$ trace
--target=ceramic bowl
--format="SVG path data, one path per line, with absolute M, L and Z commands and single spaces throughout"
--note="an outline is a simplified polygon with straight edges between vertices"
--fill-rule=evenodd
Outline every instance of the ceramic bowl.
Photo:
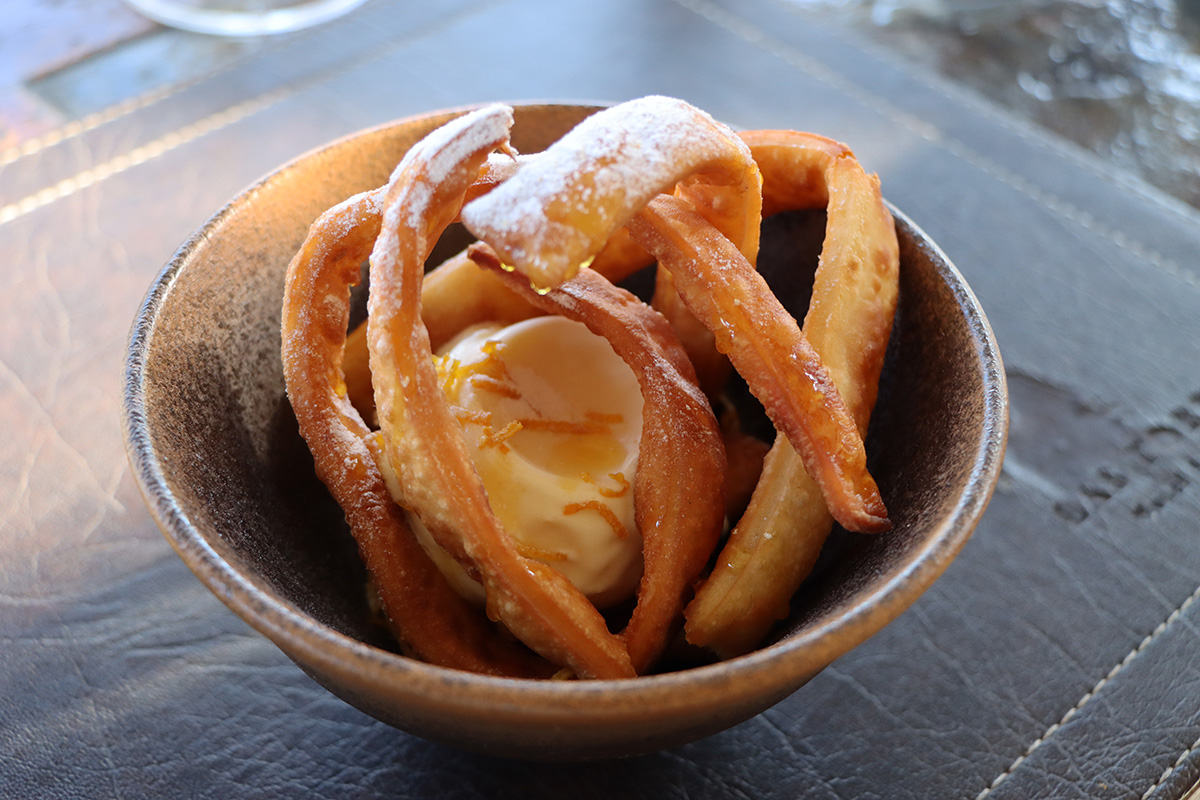
M 999 473 L 1007 428 L 1006 388 L 999 353 L 983 312 L 961 276 L 932 242 L 902 214 L 896 212 L 902 259 L 900 306 L 868 443 L 871 465 L 896 527 L 884 536 L 857 536 L 835 530 L 818 566 L 767 645 L 743 658 L 625 681 L 539 682 L 491 678 L 433 666 L 402 656 L 368 609 L 362 567 L 340 511 L 316 477 L 284 391 L 280 360 L 280 312 L 285 270 L 311 223 L 324 209 L 357 192 L 381 185 L 409 146 L 459 112 L 443 112 L 407 119 L 345 138 L 286 165 L 231 201 L 186 242 L 153 283 L 132 329 L 125 382 L 124 424 L 131 465 L 154 517 L 181 558 L 216 595 L 328 690 L 381 721 L 423 737 L 493 754 L 538 759 L 600 758 L 646 752 L 700 738 L 746 720 L 791 694 L 818 672 L 889 623 L 926 590 L 963 547 L 988 503 Z M 543 149 L 594 109 L 575 105 L 517 106 L 514 143 L 523 153 Z M 761 269 L 773 280 L 773 250 L 795 260 L 796 243 L 813 262 L 823 223 L 811 214 L 767 221 Z M 789 299 L 804 295 L 803 281 L 785 289 Z

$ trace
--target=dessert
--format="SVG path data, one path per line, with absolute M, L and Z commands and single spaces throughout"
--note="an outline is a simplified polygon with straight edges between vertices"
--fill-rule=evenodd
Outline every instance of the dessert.
M 494 190 L 463 209 L 463 222 L 471 232 L 500 248 L 499 255 L 540 288 L 552 288 L 573 275 L 594 256 L 613 233 L 626 223 L 634 241 L 652 253 L 673 277 L 685 306 L 722 342 L 717 347 L 742 363 L 738 368 L 779 429 L 786 433 L 820 486 L 835 518 L 850 530 L 877 531 L 887 527 L 883 503 L 865 465 L 865 452 L 854 422 L 825 369 L 797 325 L 753 269 L 762 210 L 760 171 L 743 139 L 684 102 L 652 97 L 629 102 L 592 116 Z M 676 186 L 675 198 L 658 194 Z
M 664 318 L 636 298 L 589 269 L 555 289 L 541 294 L 522 276 L 505 271 L 493 251 L 483 244 L 471 247 L 472 256 L 504 276 L 510 287 L 544 310 L 575 318 L 606 338 L 637 375 L 643 398 L 643 427 L 634 489 L 636 522 L 643 539 L 643 574 L 635 607 L 622 635 L 633 665 L 643 673 L 666 647 L 673 625 L 718 540 L 724 511 L 725 459 L 721 436 L 710 406 L 696 385 L 694 371 Z
M 835 518 L 851 531 L 878 532 L 889 526 L 883 502 L 867 468 L 862 437 L 895 305 L 896 238 L 877 188 L 845 148 L 818 137 L 774 131 L 737 135 L 696 108 L 669 98 L 645 98 L 595 114 L 544 153 L 517 158 L 507 144 L 512 112 L 496 105 L 457 118 L 409 150 L 386 187 L 348 200 L 319 219 L 290 267 L 285 297 L 283 354 L 289 395 L 321 477 L 342 506 L 399 640 L 416 657 L 452 667 L 522 677 L 626 678 L 652 671 L 686 615 L 688 639 L 723 656 L 745 651 L 731 621 L 750 616 L 758 642 L 803 575 L 789 552 L 823 539 Z M 823 205 L 828 199 L 829 229 L 812 305 L 802 331 L 754 270 L 762 211 Z M 582 325 L 628 367 L 633 378 L 596 408 L 581 404 L 579 391 L 565 407 L 535 396 L 506 371 L 505 346 L 536 369 L 538 351 L 575 336 Z M 762 449 L 712 412 L 730 358 L 780 431 L 746 512 L 705 578 L 723 530 L 726 488 L 751 485 Z M 596 587 L 587 575 L 601 547 L 567 545 L 587 516 L 613 541 L 641 542 L 640 554 Z M 458 217 L 481 241 L 425 276 L 424 261 L 444 229 Z M 347 342 L 348 292 L 369 253 L 372 277 L 368 324 Z M 656 311 L 613 282 L 657 259 Z M 573 522 L 538 516 L 508 479 L 513 471 L 526 473 L 529 492 Z M 601 614 L 637 583 L 636 601 L 627 616 Z M 537 428 L 578 441 L 534 444 Z M 530 533 L 539 528 L 567 531 L 561 543 Z M 640 393 L 640 426 L 632 426 L 630 395 Z M 780 502 L 788 510 L 776 521 L 760 509 Z M 606 366 L 606 386 L 621 383 Z M 486 614 L 467 597 L 481 594 Z M 586 486 L 590 500 L 571 499 Z
M 880 196 L 878 179 L 866 175 L 848 148 L 824 137 L 788 131 L 756 131 L 742 133 L 764 173 L 764 212 L 826 207 L 828 216 L 826 236 L 803 329 L 831 375 L 864 437 L 874 404 L 898 296 L 899 251 L 892 219 Z M 786 437 L 777 436 L 748 506 L 687 611 L 687 639 L 726 658 L 756 647 L 774 623 L 788 614 L 790 599 L 813 566 L 833 523 L 821 492 Z
M 591 333 L 582 323 L 551 314 L 508 325 L 482 324 L 466 329 L 435 358 L 444 394 L 466 435 L 466 443 L 496 515 L 525 555 L 557 569 L 601 611 L 634 596 L 642 570 L 641 537 L 635 521 L 632 480 L 636 473 L 642 425 L 642 399 L 636 377 L 603 337 Z M 434 544 L 418 518 L 410 514 L 409 523 L 427 548 L 460 593 L 483 605 L 484 589 Z
M 498 632 L 473 606 L 454 591 L 409 530 L 400 507 L 392 501 L 377 462 L 374 434 L 348 399 L 341 363 L 350 311 L 350 286 L 359 280 L 361 261 L 368 256 L 379 232 L 379 192 L 353 197 L 320 216 L 289 268 L 283 310 L 283 357 L 289 397 L 303 437 L 308 442 L 318 475 L 344 511 L 398 641 L 405 652 L 429 662 L 476 672 L 517 677 L 546 677 L 554 671 L 524 648 Z

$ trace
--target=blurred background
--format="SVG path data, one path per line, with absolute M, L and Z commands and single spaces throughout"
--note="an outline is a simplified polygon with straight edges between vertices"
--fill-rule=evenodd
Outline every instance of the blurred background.
M 1118 168 L 1129 170 L 1191 206 L 1200 206 L 1200 1 L 1186 0 L 790 0 L 813 13 L 839 17 L 882 46 L 966 86 L 1032 122 L 1084 147 Z
M 808 15 L 843 23 L 877 46 L 917 64 L 1092 152 L 1113 168 L 1134 173 L 1184 203 L 1200 208 L 1200 0 L 782 0 Z M 277 37 L 239 38 L 216 37 L 165 28 L 145 18 L 122 0 L 8 0 L 0 34 L 0 154 L 0 163 L 64 127 L 152 99 L 156 94 L 224 69 L 251 52 L 270 45 Z

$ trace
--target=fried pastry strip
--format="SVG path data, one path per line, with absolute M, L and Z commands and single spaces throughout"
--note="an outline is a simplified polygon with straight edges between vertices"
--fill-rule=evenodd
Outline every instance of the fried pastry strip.
M 428 330 L 432 349 L 436 351 L 463 330 L 478 323 L 495 322 L 504 325 L 512 324 L 542 313 L 507 286 L 495 275 L 471 261 L 464 250 L 426 273 L 421 294 L 422 318 Z M 367 351 L 366 321 L 350 332 L 345 349 L 345 370 L 348 396 L 365 420 L 373 423 L 375 416 L 373 391 Z M 599 255 L 592 267 L 613 282 L 618 282 L 649 263 L 644 249 L 637 253 L 627 234 L 621 237 L 628 248 L 605 249 L 601 254 L 613 253 L 603 261 Z
M 498 631 L 454 591 L 410 532 L 400 509 L 392 502 L 370 448 L 371 432 L 346 397 L 341 363 L 349 310 L 350 287 L 359 280 L 361 263 L 368 255 L 378 232 L 380 191 L 358 195 L 326 212 L 314 223 L 305 242 L 288 268 L 282 316 L 282 357 L 287 390 L 302 434 L 313 455 L 316 471 L 344 511 L 368 571 L 374 581 L 395 634 L 406 652 L 431 663 L 477 672 L 515 677 L 545 677 L 552 666 Z
M 680 185 L 706 210 L 706 218 L 752 260 L 757 252 L 761 212 L 761 180 L 748 148 L 730 129 L 683 101 L 660 97 L 647 97 L 607 109 L 589 117 L 545 151 L 522 166 L 510 180 L 463 208 L 463 222 L 471 232 L 494 247 L 504 262 L 513 265 L 538 287 L 551 288 L 568 279 L 589 262 L 624 224 L 655 195 Z
M 495 322 L 506 325 L 521 321 L 541 313 L 504 285 L 499 279 L 470 260 L 463 250 L 426 274 L 421 290 L 421 315 L 428 332 L 432 349 L 436 351 L 464 329 L 482 322 Z M 346 376 L 347 394 L 354 406 L 369 424 L 375 422 L 375 400 L 368 355 L 367 324 L 365 320 L 347 337 L 344 363 Z
M 881 200 L 877 179 L 865 174 L 847 147 L 819 136 L 783 131 L 756 131 L 743 134 L 764 174 L 764 208 L 767 212 L 828 206 L 827 232 L 804 329 L 832 377 L 855 420 L 864 436 L 874 402 L 897 300 L 899 259 L 893 219 Z M 811 570 L 833 522 L 818 487 L 785 437 L 778 436 L 748 507 L 686 613 L 687 640 L 729 658 L 756 647 L 774 622 L 788 614 L 790 599 Z
M 710 406 L 697 387 L 693 369 L 666 321 L 641 301 L 592 270 L 585 270 L 540 297 L 521 275 L 500 271 L 500 260 L 491 248 L 481 244 L 470 247 L 471 257 L 495 270 L 497 276 L 539 308 L 583 323 L 594 333 L 605 338 L 637 376 L 643 398 L 643 422 L 634 492 L 636 521 L 643 537 L 644 568 L 635 609 L 623 634 L 634 668 L 644 673 L 664 650 L 694 586 L 717 544 L 724 514 L 725 453 L 719 428 Z
M 493 273 L 480 267 L 462 251 L 426 274 L 421 292 L 422 318 L 429 332 L 432 347 L 435 351 L 465 329 L 480 322 L 493 322 L 503 325 L 515 323 L 542 313 L 511 289 Z
M 654 258 L 642 248 L 633 242 L 626 229 L 622 227 L 615 232 L 596 255 L 591 264 L 591 268 L 603 275 L 614 283 L 618 283 L 643 268 L 653 264 Z
M 748 504 L 762 473 L 764 460 L 771 447 L 768 443 L 743 430 L 738 413 L 726 396 L 719 399 L 725 407 L 717 414 L 726 452 L 725 517 L 732 522 L 740 519 Z
M 475 265 L 462 253 L 428 272 L 422 290 L 422 314 L 435 350 L 467 326 L 485 321 L 516 322 L 534 313 Z M 763 174 L 773 176 L 770 187 L 763 186 L 762 214 L 771 214 L 783 209 L 824 207 L 828 199 L 825 184 L 813 162 L 804 166 L 817 172 L 792 181 L 779 176 L 798 165 L 786 156 L 787 148 L 773 148 L 761 137 L 792 132 L 758 131 L 737 134 L 749 144 Z M 729 374 L 727 360 L 715 351 L 711 333 L 694 319 L 667 287 L 673 288 L 668 273 L 660 273 L 653 305 L 670 320 L 699 373 L 701 386 L 711 397 L 720 390 Z M 615 283 L 653 263 L 654 258 L 632 240 L 624 227 L 617 229 L 595 256 L 590 266 Z M 374 408 L 370 391 L 362 392 L 360 387 L 368 387 L 365 323 L 352 333 L 346 348 L 347 379 L 351 396 L 360 410 Z M 516 158 L 492 155 L 467 193 L 466 203 L 480 197 L 512 177 L 521 166 L 539 157 L 535 154 Z M 809 141 L 805 147 L 834 154 L 851 152 L 843 145 L 816 135 L 803 134 Z M 701 203 L 704 197 L 690 185 L 683 186 L 679 193 Z M 755 254 L 748 251 L 758 243 L 756 238 L 741 249 L 753 264 Z
M 522 556 L 491 510 L 486 493 L 466 447 L 462 430 L 445 402 L 433 364 L 428 333 L 420 317 L 420 292 L 425 258 L 445 227 L 456 217 L 464 197 L 490 151 L 506 147 L 512 120 L 511 108 L 495 105 L 450 122 L 413 147 L 397 168 L 387 190 L 380 233 L 372 250 L 368 340 L 378 415 L 384 435 L 384 450 L 401 486 L 400 502 L 419 516 L 437 542 L 486 588 L 488 616 L 501 621 L 534 651 L 586 678 L 621 678 L 635 675 L 625 644 L 607 630 L 604 618 L 558 571 Z
M 467 327 L 483 322 L 514 323 L 541 313 L 509 289 L 496 277 L 470 260 L 463 251 L 426 273 L 421 291 L 422 319 L 428 330 L 432 347 L 435 351 Z M 373 424 L 375 413 L 367 346 L 365 321 L 350 333 L 346 343 L 344 362 L 348 396 L 365 420 Z M 613 282 L 618 282 L 654 261 L 646 252 L 631 241 L 622 227 L 595 257 L 592 268 Z M 494 155 L 483 165 L 476 180 L 468 190 L 465 202 L 481 196 L 512 176 L 529 157 L 514 158 Z M 373 224 L 378 227 L 378 201 L 383 197 L 381 189 L 368 194 L 374 199 L 360 209 L 360 213 L 374 216 Z
M 882 498 L 867 468 L 863 440 L 822 362 L 796 323 L 771 292 L 766 283 L 728 239 L 706 222 L 686 200 L 661 194 L 628 223 L 633 238 L 649 250 L 672 275 L 680 296 L 690 311 L 714 333 L 718 349 L 727 355 L 778 430 L 785 434 L 815 478 L 835 518 L 851 531 L 876 532 L 890 528 Z
M 769 216 L 782 211 L 825 208 L 829 202 L 829 184 L 827 170 L 834 161 L 843 158 L 855 159 L 852 151 L 843 143 L 811 133 L 783 130 L 740 131 L 739 135 L 749 147 L 763 175 L 763 216 Z
M 660 263 L 655 272 L 655 285 L 651 305 L 667 319 L 696 370 L 700 386 L 706 395 L 715 401 L 723 392 L 728 382 L 732 368 L 728 357 L 718 349 L 715 334 L 689 310 L 685 302 L 678 293 L 673 275 Z

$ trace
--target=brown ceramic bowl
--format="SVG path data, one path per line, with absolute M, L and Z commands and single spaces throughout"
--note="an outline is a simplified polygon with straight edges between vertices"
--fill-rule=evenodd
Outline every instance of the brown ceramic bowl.
M 318 213 L 354 193 L 382 184 L 407 148 L 456 112 L 412 118 L 345 138 L 280 169 L 235 199 L 186 242 L 152 285 L 132 330 L 125 383 L 124 415 L 128 454 L 151 511 L 178 554 L 214 593 L 331 692 L 382 721 L 420 736 L 494 754 L 543 759 L 593 758 L 641 753 L 703 737 L 745 720 L 782 699 L 900 614 L 940 575 L 965 543 L 987 504 L 1000 471 L 1007 426 L 1006 388 L 999 353 L 984 314 L 960 275 L 922 231 L 897 213 L 902 258 L 901 303 L 867 450 L 896 528 L 882 536 L 833 535 L 817 569 L 767 646 L 739 659 L 626 681 L 541 682 L 499 679 L 439 668 L 398 655 L 389 636 L 371 620 L 364 589 L 365 574 L 339 509 L 316 478 L 285 394 L 280 361 L 280 310 L 286 266 Z M 530 105 L 517 108 L 514 144 L 524 153 L 544 148 L 593 109 L 568 105 Z M 797 236 L 811 261 L 824 223 L 810 213 L 767 222 L 762 270 L 771 278 L 777 253 L 795 254 Z M 776 285 L 777 293 L 802 304 L 805 287 Z

